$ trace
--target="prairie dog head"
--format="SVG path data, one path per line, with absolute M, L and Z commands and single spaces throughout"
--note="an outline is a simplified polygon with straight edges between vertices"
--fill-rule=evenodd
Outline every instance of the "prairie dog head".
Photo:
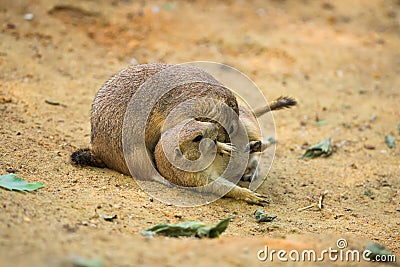
M 193 119 L 186 123 L 185 123 L 178 134 L 179 140 L 179 146 L 174 148 L 174 152 L 176 157 L 184 157 L 189 160 L 198 160 L 203 153 L 209 153 L 213 151 L 213 149 L 215 153 L 216 144 L 216 140 L 218 135 L 218 128 L 216 124 L 211 122 L 204 122 Z M 172 134 L 176 134 L 175 129 L 167 132 L 165 136 Z
M 218 142 L 219 128 L 217 123 L 200 121 L 195 119 L 189 119 L 169 129 L 162 134 L 161 138 L 156 147 L 155 152 L 155 158 L 158 170 L 172 167 L 189 172 L 197 172 L 202 171 L 209 167 L 214 163 L 216 158 L 220 158 L 225 156 L 229 156 L 234 148 L 229 144 Z

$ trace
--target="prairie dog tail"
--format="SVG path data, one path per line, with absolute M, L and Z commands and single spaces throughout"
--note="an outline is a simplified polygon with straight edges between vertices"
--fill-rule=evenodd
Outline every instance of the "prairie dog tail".
M 80 149 L 71 154 L 71 160 L 73 164 L 83 166 L 103 167 L 106 167 L 104 163 L 100 160 L 95 157 L 90 149 L 86 148 L 87 149 Z
M 287 96 L 281 96 L 276 99 L 270 102 L 269 105 L 261 107 L 256 108 L 254 109 L 254 113 L 256 117 L 259 117 L 266 113 L 270 111 L 283 109 L 285 108 L 289 108 L 296 105 L 297 104 L 297 100 L 291 97 Z

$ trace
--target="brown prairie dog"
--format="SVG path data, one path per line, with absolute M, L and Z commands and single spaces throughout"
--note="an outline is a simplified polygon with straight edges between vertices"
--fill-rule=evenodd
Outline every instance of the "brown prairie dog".
M 206 97 L 225 103 L 229 107 L 237 114 L 248 117 L 245 127 L 249 134 L 249 140 L 258 141 L 259 135 L 253 124 L 255 118 L 251 111 L 243 110 L 244 106 L 239 107 L 236 99 L 232 92 L 221 84 L 206 72 L 196 67 L 162 64 L 145 64 L 125 68 L 112 77 L 101 87 L 94 100 L 91 113 L 91 149 L 81 149 L 71 154 L 71 160 L 76 164 L 110 168 L 130 176 L 124 157 L 122 145 L 122 130 L 124 117 L 127 106 L 132 96 L 140 86 L 148 79 L 159 72 L 173 67 L 176 72 L 176 77 L 172 74 L 172 78 L 181 79 L 197 77 L 207 83 L 189 83 L 177 86 L 161 98 L 154 107 L 147 122 L 145 140 L 147 151 L 157 169 L 164 178 L 179 185 L 197 186 L 208 181 L 210 176 L 220 173 L 218 169 L 226 163 L 230 147 L 227 143 L 229 140 L 214 122 L 201 119 L 194 119 L 191 126 L 186 124 L 188 134 L 197 131 L 205 135 L 210 135 L 210 139 L 214 140 L 217 147 L 218 156 L 207 172 L 207 179 L 203 179 L 205 173 L 196 173 L 188 175 L 179 174 L 179 180 L 175 168 L 165 161 L 158 145 L 162 134 L 166 138 L 180 122 L 176 122 L 162 132 L 162 128 L 169 113 L 177 105 L 185 100 Z M 243 199 L 251 203 L 259 204 L 265 202 L 265 198 L 247 189 L 235 186 L 233 190 L 226 195 L 238 199 Z M 183 154 L 196 154 L 196 148 L 183 147 Z M 182 133 L 182 142 L 188 141 L 192 142 L 196 137 Z M 218 186 L 227 186 L 223 183 L 215 186 L 218 192 Z M 263 110 L 265 112 L 274 108 Z M 136 123 L 132 121 L 127 123 Z

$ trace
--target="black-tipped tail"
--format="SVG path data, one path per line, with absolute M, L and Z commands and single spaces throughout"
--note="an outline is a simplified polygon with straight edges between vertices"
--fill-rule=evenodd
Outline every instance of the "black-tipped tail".
M 291 107 L 297 105 L 297 100 L 291 97 L 287 96 L 281 96 L 279 97 L 271 102 L 270 102 L 268 106 L 256 108 L 254 111 L 256 117 L 258 117 L 270 111 L 278 110 Z
M 71 154 L 71 160 L 73 164 L 83 166 L 103 167 L 106 167 L 104 163 L 100 160 L 95 158 L 93 155 L 91 150 L 87 148 L 85 149 L 80 149 Z
M 297 104 L 297 100 L 291 97 L 285 96 L 280 96 L 280 97 L 273 101 L 269 104 L 271 110 L 277 110 L 287 108 L 289 108 L 296 105 Z

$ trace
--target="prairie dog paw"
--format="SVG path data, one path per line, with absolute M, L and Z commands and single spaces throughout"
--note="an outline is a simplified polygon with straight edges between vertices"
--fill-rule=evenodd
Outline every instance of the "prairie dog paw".
M 218 141 L 216 142 L 217 146 L 217 151 L 220 153 L 224 154 L 229 155 L 234 151 L 235 151 L 236 148 L 232 144 L 219 142 Z
M 245 200 L 247 203 L 255 205 L 263 206 L 270 203 L 270 198 L 264 195 L 252 192 L 252 194 L 246 197 Z

